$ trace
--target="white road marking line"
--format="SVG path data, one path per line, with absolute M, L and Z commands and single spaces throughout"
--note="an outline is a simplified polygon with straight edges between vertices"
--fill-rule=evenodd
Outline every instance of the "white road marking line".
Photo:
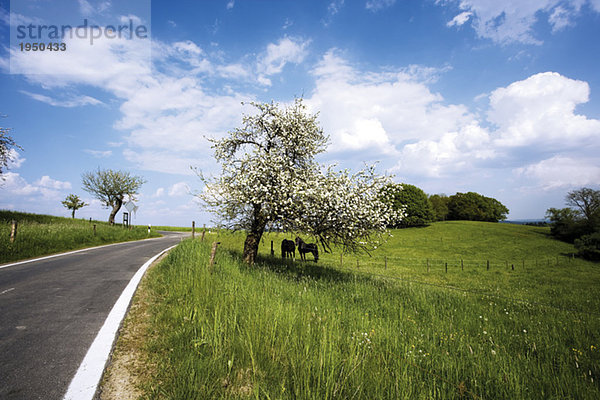
M 14 288 L 10 288 L 5 290 L 1 292 L 0 291 L 0 295 L 2 295 L 12 291 L 16 289 Z
M 119 329 L 122 321 L 129 307 L 131 300 L 140 281 L 148 267 L 160 256 L 176 246 L 172 246 L 157 254 L 150 259 L 136 272 L 113 307 L 78 369 L 68 388 L 63 400 L 91 400 L 94 396 L 103 373 Z

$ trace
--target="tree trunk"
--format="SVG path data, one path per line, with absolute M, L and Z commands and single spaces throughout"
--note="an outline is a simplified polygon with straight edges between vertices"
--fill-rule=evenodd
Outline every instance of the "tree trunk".
M 108 221 L 110 225 L 113 225 L 114 224 L 114 220 L 116 215 L 120 209 L 122 205 L 123 201 L 121 199 L 117 199 L 119 200 L 116 200 L 112 210 L 110 214 L 109 219 Z
M 72 212 L 72 217 L 74 220 L 75 214 L 75 209 L 73 209 Z
M 254 205 L 253 220 L 250 229 L 248 233 L 244 244 L 243 257 L 244 262 L 250 265 L 254 264 L 258 251 L 259 244 L 266 225 L 266 222 L 260 213 L 261 205 Z

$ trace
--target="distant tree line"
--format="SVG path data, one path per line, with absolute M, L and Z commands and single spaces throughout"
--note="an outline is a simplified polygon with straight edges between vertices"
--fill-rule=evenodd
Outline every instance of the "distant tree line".
M 563 241 L 574 243 L 579 255 L 587 259 L 596 260 L 600 260 L 600 190 L 595 190 L 588 188 L 582 188 L 568 192 L 566 199 L 566 203 L 569 207 L 560 209 L 554 208 L 547 209 L 546 218 L 551 221 L 551 234 L 556 238 Z
M 429 196 L 421 189 L 411 184 L 390 184 L 384 189 L 386 197 L 391 201 L 394 209 L 404 212 L 405 216 L 400 222 L 390 227 L 397 228 L 402 228 L 420 226 L 424 226 L 432 222 L 448 220 L 462 220 L 496 222 L 506 219 L 509 210 L 502 203 L 495 199 L 474 192 L 460 193 L 450 196 L 439 194 Z

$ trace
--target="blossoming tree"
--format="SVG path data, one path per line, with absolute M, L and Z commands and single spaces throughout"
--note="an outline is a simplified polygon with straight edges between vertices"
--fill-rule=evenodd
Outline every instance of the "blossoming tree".
M 354 174 L 347 171 L 335 171 L 333 167 L 326 168 L 315 161 L 315 156 L 325 151 L 328 139 L 318 125 L 317 114 L 310 114 L 301 98 L 285 108 L 273 103 L 251 103 L 258 110 L 256 114 L 243 116 L 242 126 L 232 131 L 223 139 L 211 139 L 216 160 L 222 165 L 221 175 L 208 179 L 198 172 L 206 187 L 198 196 L 218 218 L 223 227 L 234 230 L 243 229 L 247 232 L 243 252 L 244 260 L 250 264 L 254 263 L 261 237 L 266 229 L 279 229 L 310 234 L 328 251 L 332 245 L 340 246 L 346 251 L 369 250 L 375 235 L 385 232 L 387 223 L 400 217 L 381 197 L 381 189 L 390 182 L 390 177 L 376 176 L 374 167 L 370 166 Z

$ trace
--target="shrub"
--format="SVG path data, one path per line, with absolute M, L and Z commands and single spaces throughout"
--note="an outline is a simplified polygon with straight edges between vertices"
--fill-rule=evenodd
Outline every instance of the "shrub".
M 600 232 L 596 232 L 592 234 L 585 235 L 580 238 L 575 240 L 575 246 L 578 251 L 578 255 L 589 260 L 600 261 Z

